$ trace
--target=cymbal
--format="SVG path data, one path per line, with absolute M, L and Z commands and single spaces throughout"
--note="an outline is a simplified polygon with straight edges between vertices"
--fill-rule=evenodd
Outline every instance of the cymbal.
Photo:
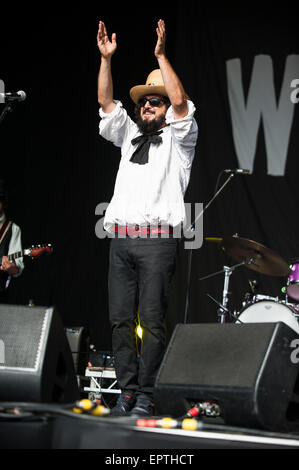
M 287 276 L 290 271 L 290 267 L 286 261 L 273 251 L 261 244 L 251 240 L 245 239 L 236 235 L 231 237 L 218 238 L 206 238 L 207 241 L 219 244 L 222 250 L 238 262 L 241 262 L 253 259 L 254 263 L 246 265 L 249 269 L 256 271 L 260 273 L 272 276 Z

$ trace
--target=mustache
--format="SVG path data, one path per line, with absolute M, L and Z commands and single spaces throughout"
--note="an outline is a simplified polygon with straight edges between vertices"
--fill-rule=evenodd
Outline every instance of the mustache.
M 150 109 L 145 109 L 142 114 L 150 113 L 151 114 L 155 114 L 155 112 Z

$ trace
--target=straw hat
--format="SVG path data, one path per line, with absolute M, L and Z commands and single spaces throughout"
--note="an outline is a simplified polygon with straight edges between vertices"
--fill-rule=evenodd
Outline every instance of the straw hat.
M 143 96 L 150 94 L 155 94 L 165 96 L 167 96 L 167 94 L 162 76 L 160 69 L 153 71 L 148 77 L 145 85 L 140 85 L 135 87 L 131 89 L 130 94 L 131 98 L 136 105 L 139 101 Z
M 165 87 L 161 71 L 162 70 L 158 69 L 152 72 L 148 77 L 145 85 L 141 85 L 133 87 L 130 91 L 131 98 L 136 105 L 142 97 L 146 95 L 155 94 L 164 96 L 168 97 Z M 187 100 L 189 99 L 188 95 L 185 95 Z

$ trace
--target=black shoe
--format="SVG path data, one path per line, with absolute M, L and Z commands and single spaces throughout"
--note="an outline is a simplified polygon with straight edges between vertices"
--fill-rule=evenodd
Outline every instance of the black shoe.
M 144 398 L 140 397 L 139 399 L 138 397 L 135 405 L 132 410 L 131 409 L 130 415 L 141 416 L 153 416 L 154 412 L 154 404 L 152 400 L 148 398 Z
M 134 406 L 136 399 L 133 395 L 125 394 L 123 394 L 119 396 L 119 397 L 115 407 L 110 411 L 110 416 L 123 416 L 128 415 Z

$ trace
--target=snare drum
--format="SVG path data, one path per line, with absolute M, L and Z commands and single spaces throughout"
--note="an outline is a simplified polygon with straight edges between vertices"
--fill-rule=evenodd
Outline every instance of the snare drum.
M 287 294 L 291 297 L 297 300 L 299 300 L 299 262 L 296 263 L 292 265 L 291 266 L 291 270 L 288 278 L 288 282 L 286 290 Z
M 295 310 L 290 306 L 277 301 L 269 300 L 261 300 L 244 308 L 238 317 L 236 323 L 270 323 L 283 322 L 291 328 L 299 335 L 299 324 L 295 315 Z

